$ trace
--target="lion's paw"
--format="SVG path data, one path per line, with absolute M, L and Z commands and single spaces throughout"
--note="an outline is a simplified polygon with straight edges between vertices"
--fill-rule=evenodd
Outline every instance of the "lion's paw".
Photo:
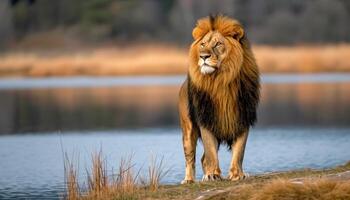
M 194 180 L 185 180 L 187 179 L 183 180 L 182 179 L 181 184 L 190 184 L 194 183 Z
M 202 181 L 217 181 L 222 180 L 222 179 L 221 175 L 217 174 L 210 174 L 206 175 L 203 175 Z
M 232 173 L 228 176 L 228 180 L 235 181 L 237 181 L 245 179 L 249 177 L 249 174 L 247 173 L 242 173 L 244 172 L 237 174 L 232 174 Z

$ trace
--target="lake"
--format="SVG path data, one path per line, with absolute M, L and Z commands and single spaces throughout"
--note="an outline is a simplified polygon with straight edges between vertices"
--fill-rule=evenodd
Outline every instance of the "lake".
M 60 199 L 64 190 L 64 181 L 62 149 L 70 155 L 75 157 L 80 169 L 80 178 L 84 180 L 85 168 L 89 166 L 91 154 L 102 148 L 110 169 L 116 169 L 121 158 L 132 155 L 136 170 L 141 169 L 141 173 L 145 172 L 152 156 L 163 157 L 166 168 L 171 170 L 163 180 L 163 184 L 178 184 L 184 176 L 184 162 L 177 110 L 177 96 L 180 84 L 186 78 L 182 76 L 173 76 L 167 77 L 147 76 L 145 77 L 100 77 L 50 78 L 0 79 L 0 199 Z M 244 165 L 244 170 L 250 174 L 257 174 L 275 171 L 306 168 L 322 168 L 335 166 L 350 160 L 350 102 L 350 74 L 324 74 L 292 75 L 275 74 L 262 76 L 262 87 L 261 100 L 258 112 L 258 123 L 252 130 L 248 140 Z M 223 172 L 226 176 L 230 159 L 230 154 L 224 147 L 220 149 L 220 164 Z M 202 176 L 200 162 L 197 158 L 197 179 Z M 203 150 L 199 141 L 197 155 L 199 159 Z

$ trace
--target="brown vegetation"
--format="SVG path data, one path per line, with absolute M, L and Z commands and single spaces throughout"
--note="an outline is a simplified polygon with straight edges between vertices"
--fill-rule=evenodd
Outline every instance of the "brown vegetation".
M 329 169 L 317 170 L 312 170 L 308 169 L 293 171 L 273 173 L 253 176 L 241 181 L 220 181 L 202 182 L 186 185 L 159 185 L 159 179 L 156 177 L 162 177 L 166 175 L 163 165 L 163 160 L 152 159 L 150 167 L 151 174 L 155 174 L 156 190 L 152 189 L 151 183 L 152 177 L 147 177 L 146 185 L 138 181 L 139 173 L 133 173 L 132 156 L 126 159 L 122 159 L 118 168 L 117 173 L 108 175 L 107 170 L 107 165 L 101 152 L 92 155 L 92 168 L 88 170 L 87 189 L 78 184 L 76 165 L 75 167 L 65 154 L 66 192 L 65 199 L 71 200 L 90 199 L 156 199 L 217 199 L 266 200 L 279 199 L 283 200 L 302 199 L 316 200 L 345 199 L 350 199 L 350 162 L 344 165 Z
M 66 184 L 66 199 L 73 199 L 71 200 L 77 199 L 80 195 L 80 190 L 78 182 L 77 171 L 77 170 L 72 162 L 68 157 L 68 156 L 65 152 L 64 157 L 64 172 Z
M 32 52 L 24 52 L 6 53 L 0 56 L 0 75 L 39 76 L 59 76 L 82 75 L 129 75 L 158 74 L 176 74 L 184 72 L 187 60 L 182 50 L 174 48 L 168 48 L 165 46 L 132 46 L 134 47 L 103 48 L 99 48 L 87 50 L 77 50 L 65 52 L 40 52 L 36 51 Z
M 220 200 L 230 199 L 251 200 L 272 200 L 276 199 L 287 200 L 301 199 L 316 200 L 345 199 L 350 199 L 350 162 L 345 165 L 339 166 L 335 168 L 323 170 L 312 170 L 308 169 L 295 171 L 281 172 L 254 176 L 242 181 L 236 182 L 220 182 L 205 184 L 207 183 L 201 183 L 202 188 L 198 195 L 198 185 L 197 187 L 197 198 L 203 199 Z M 187 196 L 186 198 L 182 197 L 181 199 L 192 199 L 196 198 Z
M 164 168 L 163 157 L 161 158 L 159 162 L 158 162 L 156 157 L 152 157 L 150 167 L 149 165 L 148 172 L 148 177 L 145 179 L 141 179 L 141 183 L 145 186 L 152 191 L 156 191 L 159 187 L 160 181 L 162 179 L 168 174 L 169 170 L 165 170 Z
M 350 72 L 350 63 L 347 59 L 350 55 L 350 45 L 346 44 L 340 45 L 311 46 L 285 47 L 257 46 L 254 49 L 255 55 L 259 66 L 262 72 L 300 72 L 304 73 L 319 72 Z
M 254 191 L 255 195 L 254 194 L 253 199 L 259 200 L 270 199 L 278 199 L 282 200 L 293 199 L 314 199 L 323 200 L 346 199 L 350 199 L 350 181 L 334 181 L 325 179 L 321 179 L 316 181 L 307 181 L 301 184 L 297 183 L 293 183 L 287 180 L 276 180 L 270 183 L 265 186 L 258 192 Z
M 113 75 L 142 75 L 159 74 L 166 75 L 186 73 L 188 66 L 188 59 L 187 50 L 165 45 L 136 45 L 129 47 L 120 46 L 116 47 L 92 48 L 66 51 L 62 50 L 33 51 L 13 51 L 0 54 L 0 76 L 59 76 L 92 75 L 102 76 Z M 253 46 L 253 51 L 260 69 L 264 73 L 289 72 L 300 72 L 304 73 L 317 72 L 350 72 L 350 64 L 347 59 L 350 57 L 350 44 L 342 44 L 340 45 L 312 46 L 278 47 L 268 46 Z
M 136 173 L 133 172 L 132 156 L 130 156 L 126 159 L 122 158 L 115 175 L 113 170 L 110 175 L 107 170 L 107 164 L 101 150 L 100 152 L 92 154 L 92 165 L 90 170 L 86 170 L 87 178 L 87 187 L 85 190 L 79 183 L 77 170 L 66 154 L 65 155 L 64 170 L 65 168 L 66 190 L 65 199 L 70 200 L 79 200 L 84 199 L 88 200 L 103 199 L 138 199 L 138 196 L 147 191 L 156 191 L 160 185 L 161 180 L 169 171 L 164 169 L 163 158 L 159 162 L 156 157 L 152 159 L 149 168 L 149 172 L 148 176 L 141 178 L 139 175 L 140 170 Z
M 307 200 L 323 200 L 346 199 L 350 199 L 350 181 L 337 181 L 324 179 L 312 180 L 307 180 L 303 182 L 297 183 L 292 182 L 286 179 L 276 179 L 264 185 L 244 185 L 225 195 L 225 197 L 220 199 L 230 199 L 253 200 L 272 200 L 276 199 L 281 200 L 291 200 L 296 199 Z M 218 199 L 219 194 L 218 196 L 212 199 Z

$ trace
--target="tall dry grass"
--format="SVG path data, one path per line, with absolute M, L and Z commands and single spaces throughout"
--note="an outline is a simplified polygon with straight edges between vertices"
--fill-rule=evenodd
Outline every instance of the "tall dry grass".
M 188 49 L 179 48 L 169 45 L 133 45 L 131 46 L 102 47 L 94 48 L 84 48 L 72 50 L 57 49 L 42 51 L 17 51 L 7 52 L 0 54 L 0 76 L 59 76 L 92 75 L 102 76 L 111 75 L 137 75 L 158 74 L 165 75 L 186 73 L 188 65 Z M 305 46 L 307 45 L 278 47 L 272 46 L 261 46 L 257 45 L 253 46 L 253 50 L 257 59 L 257 62 L 262 72 L 269 73 L 282 72 L 280 73 L 293 72 L 307 73 L 314 72 L 350 72 L 350 62 L 347 61 L 350 56 L 350 44 L 336 44 L 330 45 Z
M 148 189 L 152 191 L 156 191 L 159 187 L 160 180 L 161 180 L 168 174 L 170 169 L 165 169 L 163 161 L 165 161 L 164 160 L 163 156 L 159 161 L 157 158 L 152 156 L 150 164 L 148 168 L 148 175 L 146 179 L 141 177 L 140 180 L 143 185 L 145 185 Z
M 138 186 L 138 181 L 140 168 L 136 174 L 133 171 L 132 156 L 127 157 L 129 158 L 122 158 L 118 169 L 118 173 L 112 184 L 114 186 L 115 194 L 116 197 L 121 198 L 127 196 L 129 196 L 139 189 Z
M 100 48 L 84 49 L 69 51 L 56 52 L 51 54 L 49 52 L 43 53 L 42 51 L 20 52 L 11 52 L 0 55 L 0 75 L 29 76 L 61 76 L 84 75 L 95 75 L 99 76 L 112 75 L 129 75 L 158 74 L 177 74 L 182 73 L 186 70 L 187 60 L 186 52 L 182 49 L 158 45 L 149 45 L 143 46 L 124 47 L 117 47 L 113 48 L 109 47 Z
M 70 199 L 74 200 L 79 198 L 81 196 L 80 189 L 78 182 L 78 178 L 77 175 L 78 175 L 76 167 L 69 158 L 67 154 L 68 153 L 64 153 L 64 175 L 66 186 L 65 199 Z
M 350 62 L 347 61 L 350 55 L 350 44 L 340 44 L 338 45 L 326 45 L 306 46 L 284 47 L 260 46 L 254 46 L 253 50 L 254 50 L 257 62 L 262 72 L 274 72 L 283 73 L 290 72 L 301 73 L 324 72 L 350 72 Z
M 108 173 L 107 168 L 107 163 L 101 151 L 93 154 L 91 160 L 92 164 L 91 168 L 86 170 L 87 178 L 87 188 L 79 184 L 77 170 L 70 160 L 65 155 L 65 172 L 66 190 L 65 199 L 70 200 L 111 199 L 139 199 L 138 194 L 147 190 L 154 191 L 158 189 L 161 180 L 169 171 L 164 169 L 163 157 L 159 162 L 158 159 L 152 159 L 149 168 L 149 172 L 145 177 L 141 178 L 140 174 L 141 168 L 134 174 L 134 165 L 132 162 L 132 155 L 127 158 L 122 158 L 116 171 Z
M 243 184 L 230 192 L 225 197 L 220 199 L 229 199 L 252 200 L 346 200 L 350 199 L 350 181 L 338 181 L 322 178 L 316 179 L 305 180 L 301 182 L 293 182 L 287 179 L 277 179 L 261 184 Z
M 88 187 L 87 190 L 89 191 L 89 195 L 95 198 L 99 197 L 104 193 L 110 190 L 109 178 L 107 172 L 107 164 L 102 155 L 101 151 L 92 155 L 92 166 L 90 170 L 86 168 L 87 179 L 87 183 Z

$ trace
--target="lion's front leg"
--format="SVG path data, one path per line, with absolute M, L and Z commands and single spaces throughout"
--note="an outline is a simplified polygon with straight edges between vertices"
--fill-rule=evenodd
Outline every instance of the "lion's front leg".
M 221 171 L 219 166 L 218 153 L 218 142 L 214 135 L 209 131 L 201 126 L 200 130 L 201 132 L 201 136 L 204 148 L 204 153 L 202 159 L 201 158 L 204 176 L 203 174 L 203 181 L 221 180 Z
M 246 130 L 240 135 L 232 145 L 232 157 L 230 169 L 228 179 L 234 181 L 243 179 L 247 176 L 246 175 L 243 171 L 242 166 L 244 156 L 245 148 L 249 130 Z
M 180 183 L 185 184 L 190 183 L 194 183 L 195 179 L 195 164 L 196 146 L 198 138 L 198 134 L 194 128 L 192 124 L 187 121 L 187 124 L 184 124 L 182 128 L 183 128 L 183 145 L 186 163 L 186 167 L 185 176 L 184 180 Z
M 180 122 L 182 130 L 183 135 L 182 139 L 186 165 L 185 176 L 184 180 L 181 182 L 182 184 L 193 183 L 195 180 L 195 164 L 196 148 L 199 132 L 198 128 L 190 118 L 189 110 L 188 106 L 187 87 L 187 82 L 185 82 L 180 90 L 179 107 Z

